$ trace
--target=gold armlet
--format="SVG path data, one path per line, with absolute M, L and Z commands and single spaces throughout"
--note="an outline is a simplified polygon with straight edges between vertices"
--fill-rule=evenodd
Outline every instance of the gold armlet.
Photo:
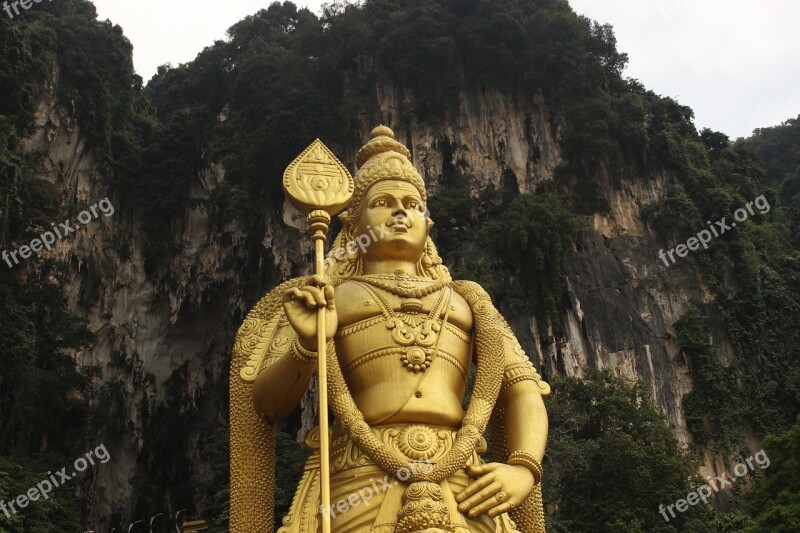
M 297 361 L 304 364 L 316 364 L 318 359 L 318 354 L 314 351 L 310 351 L 303 348 L 296 337 L 291 346 L 290 351 L 291 356 Z
M 526 361 L 506 366 L 503 377 L 501 389 L 501 394 L 505 393 L 508 389 L 519 383 L 527 381 L 533 381 L 536 385 L 543 398 L 549 397 L 550 391 L 550 387 L 540 376 L 530 361 Z
M 539 382 L 538 375 L 530 362 L 525 362 L 506 367 L 503 378 L 501 393 L 516 384 L 525 381 L 530 381 Z
M 543 474 L 543 470 L 540 462 L 532 455 L 523 451 L 514 451 L 509 456 L 506 464 L 523 466 L 529 469 L 534 475 L 536 484 L 540 484 Z

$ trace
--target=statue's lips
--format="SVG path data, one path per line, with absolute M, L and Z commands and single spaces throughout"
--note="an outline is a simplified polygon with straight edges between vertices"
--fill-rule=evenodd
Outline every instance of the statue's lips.
M 408 225 L 402 224 L 394 224 L 390 226 L 388 226 L 391 231 L 395 233 L 406 233 L 408 232 L 410 228 Z

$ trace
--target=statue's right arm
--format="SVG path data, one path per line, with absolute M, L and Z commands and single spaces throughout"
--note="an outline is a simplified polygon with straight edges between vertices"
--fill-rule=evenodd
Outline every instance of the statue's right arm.
M 301 362 L 290 353 L 286 353 L 272 364 L 260 372 L 253 386 L 253 399 L 256 410 L 274 422 L 289 414 L 293 410 L 303 397 L 312 377 L 316 370 L 316 364 L 312 362 Z
M 254 384 L 253 399 L 256 410 L 274 422 L 290 413 L 302 398 L 317 367 L 316 353 L 315 349 L 317 341 L 317 314 L 324 309 L 326 329 L 325 337 L 328 342 L 334 337 L 338 323 L 338 317 L 335 305 L 335 290 L 323 277 L 313 276 L 309 284 L 300 288 L 290 288 L 284 295 L 284 309 L 294 341 L 289 350 L 273 363 L 260 372 Z

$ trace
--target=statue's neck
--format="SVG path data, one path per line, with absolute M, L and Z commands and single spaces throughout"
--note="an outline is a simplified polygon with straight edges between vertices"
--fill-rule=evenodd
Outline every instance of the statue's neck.
M 416 262 L 400 260 L 383 260 L 379 261 L 364 261 L 364 274 L 395 274 L 399 271 L 403 271 L 405 274 L 413 276 L 416 275 Z

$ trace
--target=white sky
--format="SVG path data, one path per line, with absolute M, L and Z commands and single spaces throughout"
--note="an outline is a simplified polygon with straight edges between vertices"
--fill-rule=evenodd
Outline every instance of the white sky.
M 620 50 L 629 54 L 630 60 L 626 75 L 638 79 L 649 89 L 666 96 L 671 96 L 694 109 L 698 127 L 709 127 L 735 137 L 749 135 L 754 128 L 773 125 L 800 114 L 800 32 L 796 29 L 800 16 L 800 1 L 789 0 L 569 0 L 575 11 L 614 26 Z M 227 29 L 242 18 L 270 5 L 269 0 L 162 0 L 93 0 L 102 19 L 108 18 L 120 25 L 133 44 L 136 70 L 147 81 L 163 63 L 181 64 L 190 61 L 205 47 L 224 37 Z M 318 13 L 322 1 L 297 0 L 297 6 L 306 6 Z

